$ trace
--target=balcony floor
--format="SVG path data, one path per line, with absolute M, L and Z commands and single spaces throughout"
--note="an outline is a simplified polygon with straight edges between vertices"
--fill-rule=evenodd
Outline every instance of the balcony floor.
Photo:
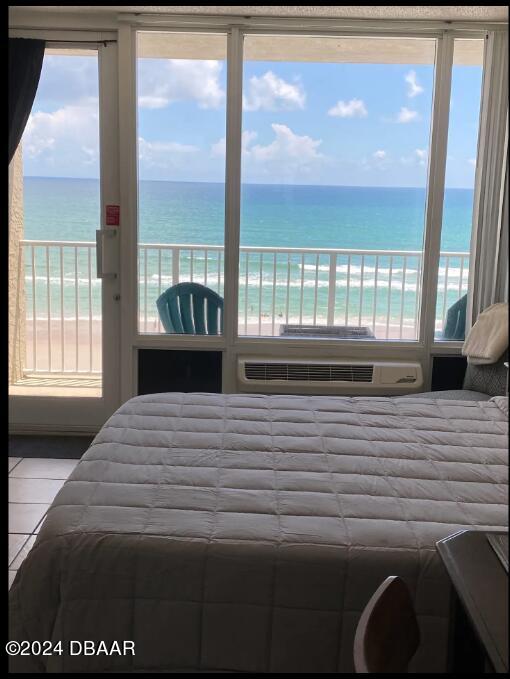
M 52 375 L 42 375 L 27 373 L 22 379 L 9 386 L 9 395 L 26 396 L 78 397 L 90 397 L 97 398 L 102 396 L 102 381 L 101 376 L 56 374 Z

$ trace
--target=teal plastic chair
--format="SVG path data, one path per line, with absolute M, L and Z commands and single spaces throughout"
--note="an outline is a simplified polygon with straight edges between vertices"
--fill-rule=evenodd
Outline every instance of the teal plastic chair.
M 183 282 L 173 286 L 161 294 L 156 303 L 161 322 L 166 332 L 174 334 L 216 335 L 223 333 L 223 298 L 214 291 L 207 287 L 197 283 L 189 282 Z
M 465 336 L 466 315 L 467 307 L 467 295 L 464 295 L 447 310 L 446 321 L 442 335 L 442 339 L 447 340 L 464 340 Z

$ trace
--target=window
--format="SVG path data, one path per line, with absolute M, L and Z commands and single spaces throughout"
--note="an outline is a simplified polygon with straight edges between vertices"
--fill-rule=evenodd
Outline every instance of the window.
M 226 35 L 186 33 L 139 32 L 137 43 L 138 147 L 139 202 L 138 233 L 139 331 L 143 333 L 165 333 L 217 334 L 221 332 L 221 319 L 216 312 L 217 327 L 207 313 L 213 313 L 214 295 L 224 296 L 225 131 L 226 89 Z M 204 301 L 201 289 L 186 288 L 190 296 L 174 300 L 171 313 L 189 320 L 190 327 L 166 326 L 156 302 L 164 292 L 181 283 L 200 284 L 214 293 Z M 205 328 L 199 326 L 196 303 L 204 312 Z
M 435 55 L 435 39 L 355 38 L 246 35 L 244 46 L 241 221 L 240 228 L 239 335 L 414 340 L 418 337 L 428 158 Z
M 424 256 L 425 219 L 436 52 L 436 38 L 272 35 L 244 34 L 242 99 L 236 102 L 242 110 L 240 229 L 237 332 L 242 337 L 359 339 L 416 341 L 422 334 L 420 326 Z M 226 33 L 139 31 L 137 35 L 138 191 L 138 330 L 145 334 L 209 334 L 206 328 L 193 326 L 196 283 L 224 299 L 226 116 L 227 86 Z M 484 39 L 455 39 L 450 120 L 436 314 L 436 339 L 451 339 L 447 319 L 453 304 L 462 307 L 467 288 L 470 238 Z M 189 299 L 173 301 L 173 314 L 191 319 L 188 327 L 174 327 L 162 317 L 165 292 L 182 283 L 192 285 Z M 211 334 L 222 334 L 220 321 Z
M 463 340 L 465 333 L 466 312 L 475 176 L 481 97 L 484 45 L 484 39 L 456 39 L 454 43 L 454 53 L 452 73 L 449 126 L 440 258 L 438 276 L 435 334 L 436 340 Z

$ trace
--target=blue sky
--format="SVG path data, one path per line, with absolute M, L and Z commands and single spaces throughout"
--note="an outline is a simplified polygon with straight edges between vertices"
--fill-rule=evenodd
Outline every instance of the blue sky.
M 433 66 L 382 64 L 346 64 L 263 62 L 246 62 L 244 70 L 243 115 L 243 182 L 381 186 L 425 186 L 432 100 Z M 141 178 L 188 181 L 224 181 L 226 63 L 218 61 L 142 59 L 138 68 L 139 173 Z M 46 56 L 34 107 L 24 137 L 24 174 L 30 176 L 98 177 L 98 101 L 97 60 L 92 57 L 62 57 Z M 473 187 L 481 77 L 481 67 L 454 66 L 446 186 L 469 188 Z

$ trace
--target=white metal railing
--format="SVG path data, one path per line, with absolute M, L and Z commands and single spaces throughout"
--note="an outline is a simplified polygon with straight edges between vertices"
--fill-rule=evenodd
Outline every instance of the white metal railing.
M 24 299 L 26 319 L 25 327 L 26 349 L 25 371 L 42 373 L 101 374 L 101 287 L 95 271 L 95 243 L 86 241 L 37 241 L 25 240 L 20 243 L 23 250 L 25 269 L 25 294 Z
M 239 285 L 239 334 L 244 335 L 278 335 L 282 323 L 368 326 L 379 339 L 416 339 L 418 328 L 422 251 L 250 247 L 242 246 L 240 250 Z M 53 373 L 92 374 L 101 372 L 101 285 L 95 274 L 95 243 L 84 242 L 24 240 L 26 333 L 26 368 L 28 372 Z M 197 281 L 224 295 L 224 251 L 222 246 L 210 245 L 144 243 L 139 245 L 139 328 L 142 333 L 163 332 L 154 302 L 166 288 L 180 281 Z M 468 252 L 441 252 L 440 259 L 436 321 L 436 332 L 443 328 L 448 308 L 467 291 L 469 256 Z

